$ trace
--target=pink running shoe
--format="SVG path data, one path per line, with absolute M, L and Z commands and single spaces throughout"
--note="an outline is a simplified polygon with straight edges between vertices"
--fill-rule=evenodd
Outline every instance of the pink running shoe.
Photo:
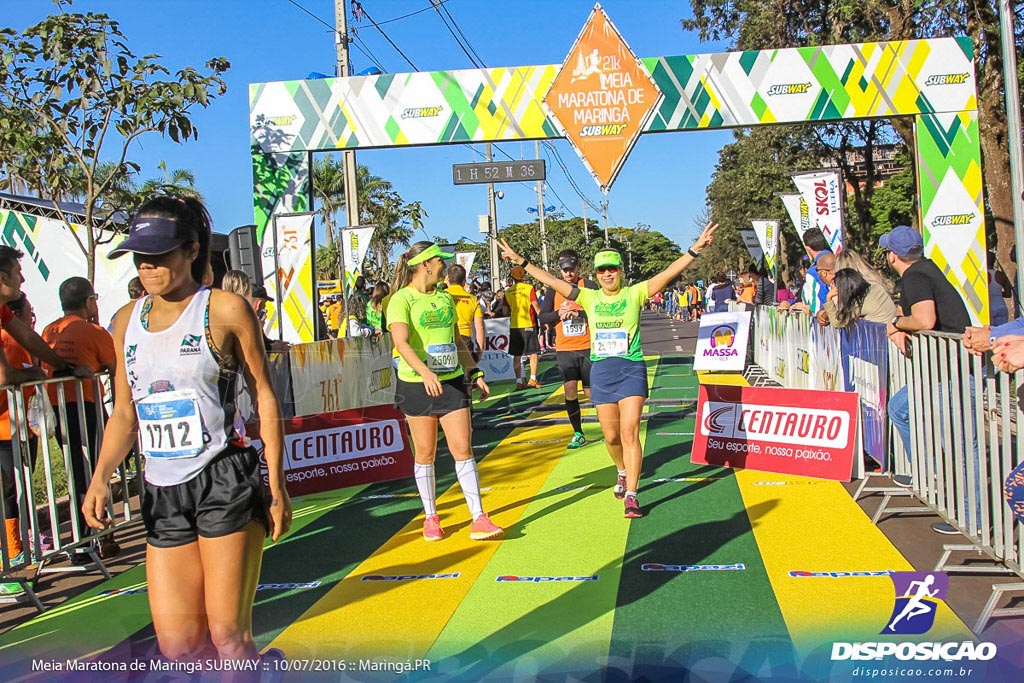
M 616 484 L 613 489 L 613 493 L 616 499 L 622 499 L 625 497 L 626 485 L 626 477 L 623 475 L 618 475 Z
M 643 513 L 638 503 L 637 496 L 630 495 L 625 497 L 624 504 L 624 517 L 630 519 L 643 517 Z
M 490 540 L 502 536 L 504 532 L 503 528 L 493 524 L 487 514 L 482 514 L 472 522 L 470 529 L 470 538 L 473 540 Z
M 436 515 L 431 515 L 426 517 L 423 527 L 423 535 L 426 541 L 436 541 L 441 540 L 444 536 L 444 532 L 440 524 L 439 517 Z

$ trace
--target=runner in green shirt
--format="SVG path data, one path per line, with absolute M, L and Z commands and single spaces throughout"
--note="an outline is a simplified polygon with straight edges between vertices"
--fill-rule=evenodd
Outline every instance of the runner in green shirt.
M 414 474 L 426 516 L 423 533 L 427 541 L 441 540 L 444 534 L 437 514 L 434 465 L 439 423 L 455 463 L 456 474 L 473 518 L 469 536 L 474 540 L 487 540 L 501 537 L 504 529 L 492 523 L 482 506 L 477 469 L 471 447 L 470 382 L 486 398 L 490 392 L 482 371 L 477 367 L 465 342 L 459 333 L 455 304 L 451 295 L 436 286 L 444 280 L 445 260 L 455 257 L 429 242 L 417 242 L 399 258 L 385 315 L 399 359 L 395 399 L 408 422 L 415 457 Z
M 498 240 L 506 259 L 525 268 L 528 274 L 584 308 L 588 317 L 591 340 L 591 400 L 595 404 L 609 454 L 617 469 L 617 481 L 613 491 L 616 498 L 624 499 L 624 517 L 638 518 L 643 516 L 637 497 L 642 461 L 642 448 L 639 437 L 640 422 L 648 387 L 640 337 L 640 314 L 647 299 L 663 289 L 689 266 L 705 246 L 711 243 L 718 224 L 709 222 L 692 247 L 666 269 L 647 280 L 633 285 L 624 285 L 621 254 L 614 250 L 601 250 L 594 257 L 595 278 L 601 290 L 582 290 L 534 265 L 514 251 L 505 241 Z

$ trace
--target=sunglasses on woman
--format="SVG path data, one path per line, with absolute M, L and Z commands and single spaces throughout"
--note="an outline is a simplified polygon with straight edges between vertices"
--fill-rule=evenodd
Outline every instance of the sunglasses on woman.
M 607 273 L 606 272 L 614 274 L 619 272 L 619 267 L 615 266 L 602 266 L 596 268 L 596 272 L 599 274 Z

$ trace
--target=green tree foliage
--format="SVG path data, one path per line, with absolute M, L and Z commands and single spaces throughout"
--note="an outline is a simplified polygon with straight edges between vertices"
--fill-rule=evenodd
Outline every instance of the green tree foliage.
M 690 0 L 694 18 L 682 20 L 683 29 L 698 31 L 703 40 L 734 39 L 732 47 L 741 51 L 871 41 L 915 39 L 965 35 L 973 39 L 986 209 L 998 235 L 998 257 L 1002 266 L 1012 275 L 1016 269 L 1009 259 L 1009 252 L 1014 242 L 1013 219 L 1003 75 L 1002 38 L 999 25 L 998 0 L 749 0 Z M 893 119 L 892 124 L 909 148 L 914 145 L 911 120 Z M 1012 37 L 1019 64 L 1022 56 L 1021 21 L 1018 15 L 1016 23 L 1018 34 Z
M 903 167 L 902 171 L 890 178 L 885 185 L 875 190 L 870 206 L 874 227 L 874 231 L 870 241 L 872 245 L 877 244 L 877 238 L 898 225 L 912 225 L 918 211 L 915 201 L 915 186 L 914 171 L 907 152 L 903 152 L 897 159 L 897 164 Z M 872 246 L 859 250 L 864 254 L 870 253 Z
M 20 178 L 43 196 L 61 199 L 75 190 L 71 185 L 72 169 L 81 178 L 87 241 L 78 243 L 88 262 L 88 278 L 93 278 L 98 230 L 115 228 L 116 207 L 106 201 L 118 181 L 139 168 L 127 158 L 132 143 L 148 133 L 159 133 L 179 143 L 199 135 L 189 115 L 197 107 L 205 107 L 227 89 L 220 75 L 230 67 L 223 57 L 208 60 L 205 73 L 188 66 L 172 74 L 153 53 L 137 57 L 130 49 L 117 23 L 104 14 L 64 12 L 47 18 L 19 34 L 10 29 L 0 30 L 0 146 L 5 175 Z M 112 161 L 114 172 L 104 175 L 98 173 L 102 161 Z

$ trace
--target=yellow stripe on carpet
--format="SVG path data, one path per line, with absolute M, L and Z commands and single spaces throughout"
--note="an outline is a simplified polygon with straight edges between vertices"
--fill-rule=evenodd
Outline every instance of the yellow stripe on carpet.
M 291 658 L 326 658 L 422 659 L 502 542 L 469 540 L 469 514 L 460 488 L 456 485 L 437 497 L 437 505 L 446 536 L 439 542 L 426 542 L 422 536 L 423 515 L 415 518 L 269 644 L 282 649 Z M 497 525 L 508 527 L 515 525 L 563 455 L 571 431 L 567 424 L 516 429 L 479 464 L 484 507 Z
M 791 572 L 825 573 L 903 571 L 916 571 L 869 518 L 839 482 L 805 477 L 736 469 L 736 478 L 747 510 L 765 510 L 761 516 L 749 519 L 778 603 L 797 652 L 802 657 L 819 647 L 838 641 L 920 640 L 973 639 L 973 634 L 945 602 L 940 601 L 933 627 L 924 636 L 880 636 L 894 608 L 894 586 L 889 576 L 792 576 Z M 702 373 L 701 382 L 745 386 L 742 376 Z

